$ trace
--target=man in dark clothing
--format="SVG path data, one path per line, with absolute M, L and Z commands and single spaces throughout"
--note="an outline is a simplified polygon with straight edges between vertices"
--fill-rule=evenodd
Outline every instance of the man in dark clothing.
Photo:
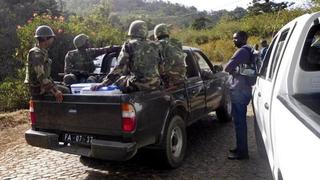
M 235 126 L 236 138 L 236 149 L 231 149 L 228 158 L 232 160 L 237 159 L 249 159 L 248 153 L 247 134 L 247 125 L 246 120 L 247 106 L 251 99 L 251 91 L 252 89 L 250 85 L 246 76 L 241 75 L 238 73 L 239 69 L 239 65 L 249 63 L 250 61 L 250 55 L 251 57 L 250 51 L 251 47 L 247 45 L 247 37 L 248 39 L 247 33 L 243 31 L 239 31 L 233 35 L 233 41 L 235 45 L 238 49 L 234 54 L 225 67 L 225 71 L 231 75 L 230 84 L 230 89 L 232 105 L 232 114 Z
M 268 49 L 268 45 L 267 40 L 264 39 L 262 40 L 261 41 L 260 58 L 262 62 Z

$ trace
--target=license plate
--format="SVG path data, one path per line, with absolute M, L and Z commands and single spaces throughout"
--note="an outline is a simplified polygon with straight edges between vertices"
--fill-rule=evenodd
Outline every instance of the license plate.
M 63 141 L 65 142 L 79 144 L 90 145 L 92 141 L 93 137 L 92 136 L 84 135 L 71 134 L 65 133 L 67 134 L 63 134 Z

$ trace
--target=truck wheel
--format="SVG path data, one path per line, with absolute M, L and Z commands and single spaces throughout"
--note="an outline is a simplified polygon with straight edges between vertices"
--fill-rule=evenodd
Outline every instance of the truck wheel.
M 259 156 L 263 159 L 267 159 L 267 155 L 264 145 L 263 139 L 261 133 L 261 132 L 257 123 L 257 121 L 254 117 L 254 130 L 256 143 L 257 149 Z
M 216 110 L 216 114 L 219 121 L 222 122 L 228 122 L 232 120 L 232 105 L 231 100 L 230 93 L 227 89 L 226 92 L 225 92 L 219 108 Z
M 92 163 L 93 165 L 94 159 L 89 157 L 83 156 L 81 155 L 79 159 L 81 164 L 82 164 L 86 166 L 90 166 Z
M 170 122 L 165 133 L 164 142 L 164 147 L 165 148 L 160 151 L 161 159 L 166 167 L 169 168 L 176 168 L 180 166 L 183 162 L 185 156 L 186 150 L 187 141 L 186 128 L 185 124 L 183 120 L 180 116 L 176 115 L 172 117 Z

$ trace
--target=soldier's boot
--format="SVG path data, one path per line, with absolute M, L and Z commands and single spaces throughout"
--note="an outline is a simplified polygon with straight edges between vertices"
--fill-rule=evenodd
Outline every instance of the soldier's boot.
M 73 74 L 67 74 L 63 77 L 63 81 L 66 86 L 69 86 L 73 84 L 77 83 L 77 77 Z
M 88 83 L 96 83 L 97 82 L 97 78 L 94 76 L 89 76 L 86 81 Z

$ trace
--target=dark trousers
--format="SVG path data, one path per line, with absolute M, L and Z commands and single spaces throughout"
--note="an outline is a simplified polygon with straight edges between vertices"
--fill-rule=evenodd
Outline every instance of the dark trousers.
M 240 155 L 248 155 L 247 130 L 247 124 L 246 120 L 247 106 L 249 103 L 251 99 L 251 91 L 233 90 L 231 92 L 232 110 L 232 114 L 235 127 L 237 153 Z

